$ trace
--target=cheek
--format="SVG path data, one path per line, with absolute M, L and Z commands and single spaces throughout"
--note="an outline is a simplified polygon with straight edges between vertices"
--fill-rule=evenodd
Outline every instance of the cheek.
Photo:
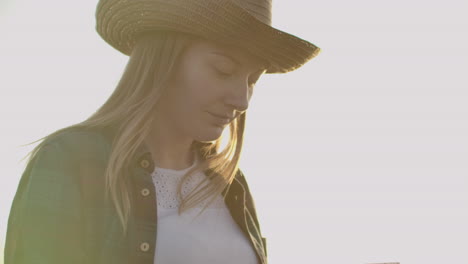
M 174 115 L 174 118 L 187 126 L 193 122 L 199 123 L 199 120 L 203 114 L 208 108 L 210 103 L 210 91 L 211 87 L 209 81 L 205 78 L 206 74 L 187 74 L 178 78 L 172 88 L 174 89 L 170 96 L 171 100 L 166 102 Z
M 200 69 L 193 72 L 193 74 L 188 75 L 184 82 L 186 88 L 187 95 L 187 99 L 194 105 L 198 105 L 202 110 L 206 111 L 209 106 L 217 102 L 222 94 L 218 93 L 221 91 L 221 85 L 220 81 L 216 79 L 215 75 L 208 69 Z

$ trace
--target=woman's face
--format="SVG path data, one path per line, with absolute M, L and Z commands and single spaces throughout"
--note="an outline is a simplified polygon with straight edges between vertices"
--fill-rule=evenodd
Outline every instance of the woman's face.
M 158 109 L 166 126 L 187 139 L 191 139 L 199 141 L 212 141 L 218 139 L 226 126 L 247 109 L 253 92 L 255 83 L 265 71 L 265 64 L 258 58 L 251 56 L 236 48 L 223 46 L 213 42 L 198 40 L 188 47 L 182 55 L 176 71 L 159 104 Z M 216 117 L 214 115 L 226 116 L 227 119 Z

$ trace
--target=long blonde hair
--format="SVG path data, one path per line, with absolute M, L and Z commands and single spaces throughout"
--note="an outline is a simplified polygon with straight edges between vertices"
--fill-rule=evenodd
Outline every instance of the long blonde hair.
M 140 36 L 136 42 L 122 76 L 116 88 L 108 99 L 97 111 L 84 121 L 61 129 L 29 144 L 42 140 L 29 154 L 28 164 L 43 146 L 45 142 L 61 133 L 77 128 L 105 128 L 111 126 L 118 127 L 105 171 L 106 191 L 106 197 L 110 196 L 119 217 L 125 235 L 128 221 L 131 210 L 131 206 L 128 188 L 125 177 L 125 172 L 134 156 L 137 148 L 149 134 L 153 120 L 154 112 L 162 93 L 166 87 L 165 83 L 176 70 L 178 60 L 184 51 L 196 37 L 188 34 L 172 32 L 150 32 Z M 210 198 L 203 210 L 233 181 L 237 172 L 242 146 L 245 121 L 245 112 L 230 124 L 230 136 L 225 148 L 220 152 L 222 138 L 209 142 L 194 141 L 192 146 L 201 159 L 193 168 L 189 170 L 178 185 L 177 192 L 181 202 L 179 209 L 179 213 L 194 207 L 203 200 Z M 208 172 L 206 180 L 202 182 L 183 199 L 181 193 L 182 184 L 191 174 L 201 171 Z M 209 183 L 201 187 L 205 182 Z

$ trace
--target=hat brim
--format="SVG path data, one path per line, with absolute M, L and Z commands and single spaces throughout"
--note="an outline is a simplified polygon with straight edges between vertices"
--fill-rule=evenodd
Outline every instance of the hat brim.
M 269 63 L 266 73 L 287 73 L 300 67 L 310 60 L 318 55 L 321 49 L 310 42 L 261 22 L 241 7 L 228 0 L 197 0 L 193 1 L 179 0 L 102 0 L 97 4 L 96 15 L 96 29 L 99 35 L 110 45 L 124 54 L 130 55 L 137 35 L 145 32 L 157 30 L 168 30 L 189 33 L 231 45 L 237 46 L 244 49 Z

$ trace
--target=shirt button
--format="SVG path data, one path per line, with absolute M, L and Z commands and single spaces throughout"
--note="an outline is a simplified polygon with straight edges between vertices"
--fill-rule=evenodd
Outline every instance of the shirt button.
M 148 168 L 150 164 L 148 160 L 146 159 L 142 159 L 140 163 L 141 167 L 146 168 Z
M 145 242 L 144 242 L 140 244 L 140 250 L 144 252 L 148 251 L 149 249 L 149 243 Z
M 145 188 L 141 190 L 141 194 L 146 197 L 147 196 L 151 193 L 150 192 L 147 188 Z

